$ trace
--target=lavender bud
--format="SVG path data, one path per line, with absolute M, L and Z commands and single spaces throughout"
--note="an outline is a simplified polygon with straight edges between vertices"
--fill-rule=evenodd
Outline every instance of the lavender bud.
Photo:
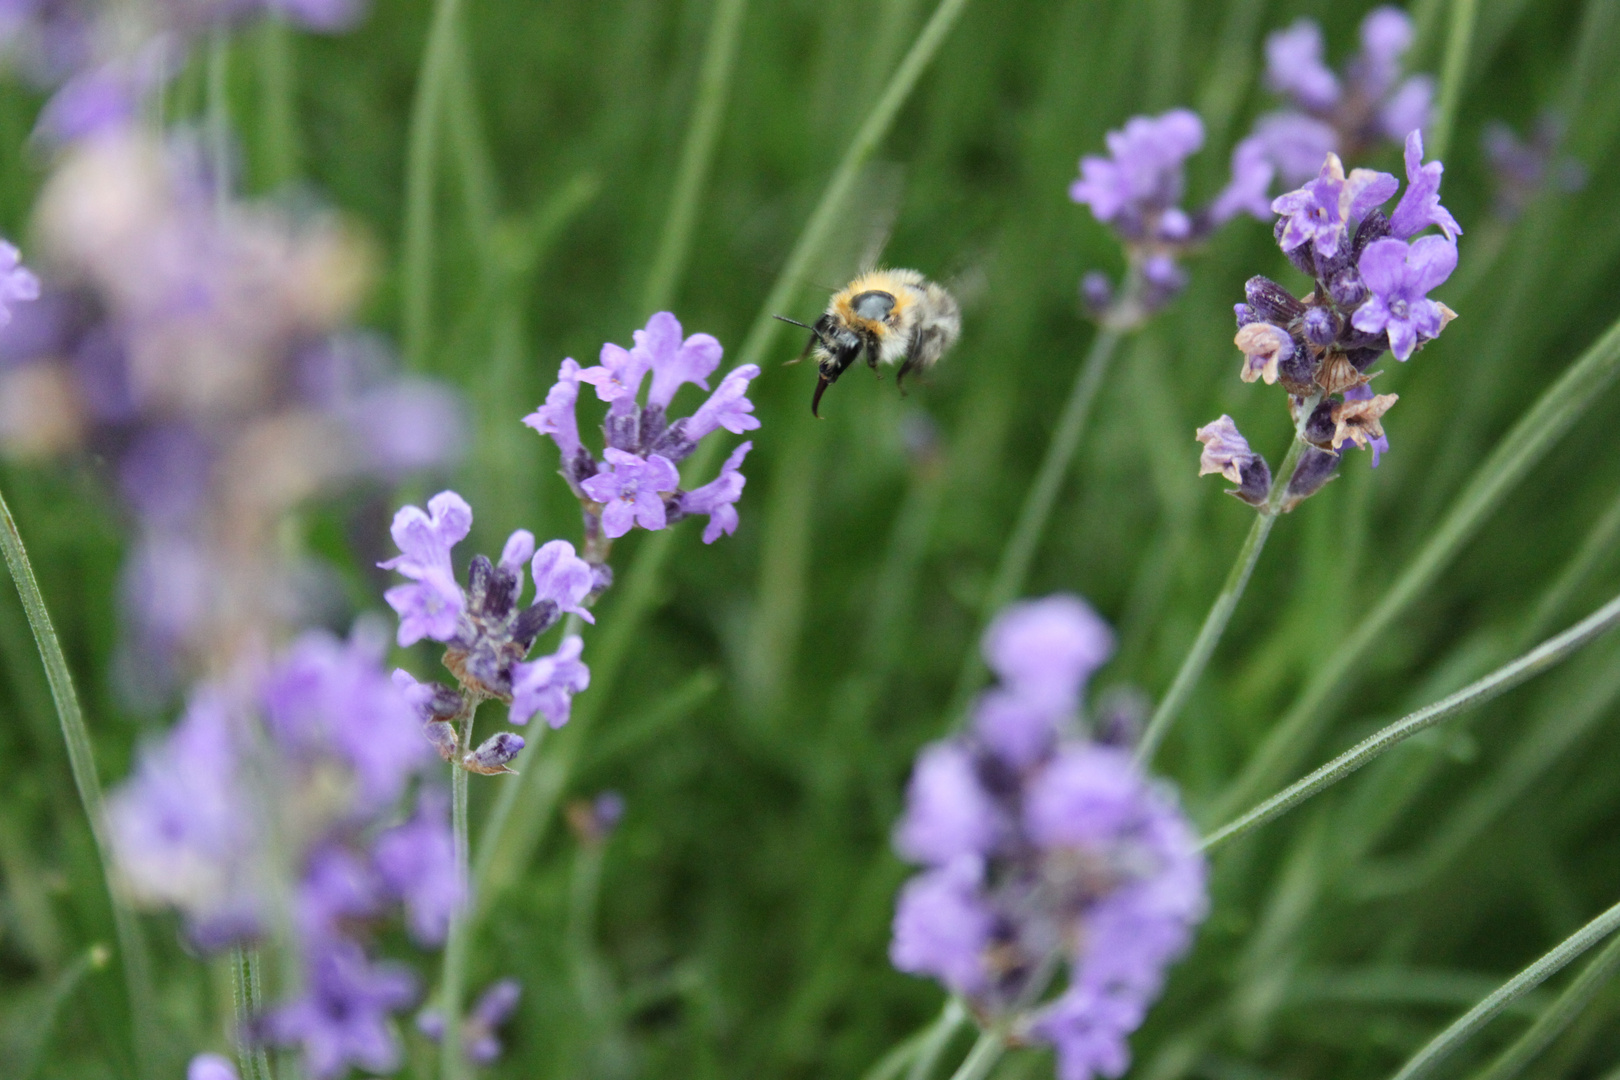
M 1334 304 L 1345 310 L 1353 309 L 1361 304 L 1366 296 L 1366 288 L 1358 272 L 1353 267 L 1344 269 L 1332 277 L 1328 283 L 1328 293 Z
M 670 424 L 650 446 L 649 453 L 662 456 L 674 463 L 679 463 L 692 454 L 697 446 L 696 442 L 685 434 L 687 418 L 682 417 Z
M 1323 400 L 1318 404 L 1304 424 L 1301 434 L 1305 441 L 1325 449 L 1331 448 L 1335 425 L 1331 415 L 1335 404 L 1332 400 Z M 1297 419 L 1298 410 L 1303 406 L 1303 399 L 1297 398 L 1290 398 L 1290 409 Z
M 442 760 L 448 762 L 454 759 L 457 748 L 457 737 L 453 726 L 449 722 L 440 720 L 430 722 L 424 725 L 423 732 Z
M 606 445 L 612 448 L 631 453 L 640 453 L 640 435 L 639 410 L 621 412 L 611 408 L 603 423 L 602 428 Z
M 1289 393 L 1297 395 L 1308 395 L 1314 392 L 1318 360 L 1304 344 L 1298 344 L 1290 354 L 1280 360 L 1277 369 L 1278 381 Z
M 1295 267 L 1308 277 L 1315 278 L 1317 274 L 1313 245 L 1301 244 L 1295 247 L 1284 249 L 1284 253 Z M 1274 234 L 1280 245 L 1283 234 L 1289 223 L 1288 217 L 1280 217 L 1274 228 Z
M 665 408 L 657 404 L 649 404 L 643 408 L 640 420 L 639 440 L 643 444 L 654 444 L 669 426 Z
M 1348 350 L 1345 355 L 1349 362 L 1355 367 L 1357 371 L 1364 372 L 1383 355 L 1388 351 L 1388 342 L 1387 335 L 1381 334 L 1374 336 L 1372 344 Z
M 1267 321 L 1284 326 L 1303 315 L 1306 310 L 1305 305 L 1279 284 L 1264 276 L 1257 275 L 1246 282 L 1245 293 L 1249 306 Z
M 1306 311 L 1302 323 L 1302 330 L 1307 341 L 1319 347 L 1327 347 L 1336 340 L 1340 329 L 1340 323 L 1336 316 L 1326 308 L 1313 306 Z
M 1282 506 L 1282 512 L 1289 512 L 1305 499 L 1316 493 L 1335 476 L 1341 460 L 1338 454 L 1311 446 L 1306 448 L 1291 476 Z
M 1239 329 L 1247 325 L 1265 320 L 1247 304 L 1242 303 L 1234 305 L 1234 312 L 1236 319 L 1236 324 Z
M 557 604 L 549 600 L 540 600 L 521 611 L 514 622 L 511 631 L 513 640 L 526 651 L 539 636 L 557 622 L 560 617 L 560 610 Z
M 1113 301 L 1113 286 L 1106 274 L 1095 270 L 1086 273 L 1081 279 L 1080 294 L 1083 306 L 1089 315 L 1099 316 L 1109 309 Z
M 591 568 L 593 577 L 590 595 L 594 597 L 604 592 L 613 584 L 614 576 L 611 566 L 604 564 L 592 564 Z
M 1263 457 L 1253 451 L 1230 417 L 1225 415 L 1196 431 L 1195 439 L 1205 445 L 1200 458 L 1200 476 L 1216 472 L 1239 486 L 1227 492 L 1252 505 L 1259 506 L 1266 502 L 1271 484 L 1270 469 Z
M 1136 745 L 1152 709 L 1151 701 L 1141 689 L 1133 686 L 1116 686 L 1103 693 L 1096 706 L 1093 724 L 1094 738 L 1098 743 L 1129 749 Z
M 1352 244 L 1352 254 L 1358 258 L 1368 245 L 1375 240 L 1391 235 L 1391 227 L 1388 219 L 1381 210 L 1375 209 L 1357 228 Z
M 483 775 L 495 775 L 512 772 L 508 765 L 524 747 L 524 740 L 512 732 L 501 732 L 489 738 L 476 749 L 462 758 L 462 765 L 466 770 Z

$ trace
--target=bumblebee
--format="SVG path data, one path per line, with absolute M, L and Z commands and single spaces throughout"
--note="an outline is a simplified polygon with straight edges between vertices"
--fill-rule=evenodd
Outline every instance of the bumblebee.
M 878 364 L 900 364 L 896 380 L 902 387 L 905 376 L 913 371 L 928 371 L 957 340 L 961 325 L 959 305 L 949 292 L 911 269 L 882 269 L 865 272 L 831 297 L 824 314 L 811 326 L 783 316 L 775 317 L 810 330 L 812 335 L 795 363 L 814 352 L 820 376 L 812 400 L 812 414 L 819 417 L 819 404 L 825 390 L 865 351 L 867 365 L 876 372 Z

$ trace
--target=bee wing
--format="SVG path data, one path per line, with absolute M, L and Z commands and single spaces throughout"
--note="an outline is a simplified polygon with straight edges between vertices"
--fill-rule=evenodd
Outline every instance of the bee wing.
M 876 266 L 890 237 L 904 195 L 904 170 L 898 164 L 879 162 L 869 164 L 862 170 L 845 201 L 844 210 L 814 267 L 816 277 L 847 283 L 858 273 Z

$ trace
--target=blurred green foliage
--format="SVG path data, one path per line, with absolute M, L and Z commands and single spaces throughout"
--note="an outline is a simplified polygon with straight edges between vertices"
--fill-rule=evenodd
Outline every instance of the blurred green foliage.
M 829 394 L 824 424 L 807 415 L 812 380 L 783 336 L 756 387 L 760 419 L 738 534 L 707 548 L 685 527 L 621 678 L 605 692 L 563 795 L 622 790 L 629 814 L 600 853 L 552 827 L 474 943 L 471 987 L 514 974 L 527 992 L 495 1077 L 856 1076 L 939 1009 L 939 989 L 892 971 L 885 956 L 892 897 L 905 872 L 887 842 L 914 751 L 949 726 L 943 710 L 980 619 L 979 599 L 1093 331 L 1077 313 L 1079 274 L 1121 262 L 1109 235 L 1065 195 L 1078 158 L 1130 114 L 1188 104 L 1204 114 L 1209 143 L 1191 165 L 1194 203 L 1220 186 L 1230 146 L 1271 100 L 1257 84 L 1262 35 L 1304 13 L 1322 20 L 1336 62 L 1369 4 L 1165 0 L 1003 0 L 970 5 L 857 187 L 839 237 L 785 314 L 805 319 L 884 236 L 884 259 L 957 284 L 967 308 L 962 343 L 909 398 L 856 372 Z M 1215 858 L 1213 915 L 1134 1046 L 1142 1078 L 1381 1077 L 1466 1006 L 1620 896 L 1620 642 L 1604 639 L 1561 669 L 1423 737 Z M 1355 456 L 1339 480 L 1278 526 L 1230 631 L 1158 761 L 1200 823 L 1312 671 L 1393 579 L 1491 446 L 1620 309 L 1620 3 L 1501 0 L 1481 6 L 1446 174 L 1446 202 L 1466 228 L 1459 274 L 1438 294 L 1462 316 L 1443 338 L 1378 381 L 1401 396 L 1381 469 Z M 547 444 L 519 426 L 569 354 L 588 364 L 603 341 L 629 342 L 662 230 L 716 0 L 486 0 L 465 5 L 440 145 L 424 367 L 464 387 L 476 417 L 476 446 L 454 483 L 476 507 L 478 551 L 516 527 L 577 540 L 578 520 Z M 1238 382 L 1230 307 L 1255 272 L 1300 286 L 1263 226 L 1243 219 L 1224 230 L 1193 265 L 1190 290 L 1122 349 L 1042 546 L 1027 592 L 1079 591 L 1117 625 L 1122 648 L 1098 686 L 1166 687 L 1240 544 L 1250 512 L 1195 475 L 1194 427 L 1227 411 L 1274 461 L 1289 437 L 1279 393 Z M 750 4 L 675 313 L 735 351 L 840 154 L 931 8 L 920 0 L 783 0 Z M 1620 495 L 1620 392 L 1607 393 L 1360 665 L 1310 763 L 1487 671 L 1606 600 L 1620 581 L 1611 509 Z M 15 592 L 0 597 L 0 1074 L 84 1078 L 130 1075 L 121 982 L 75 963 L 112 925 L 41 672 Z M 230 107 L 251 191 L 290 181 L 349 213 L 379 241 L 383 278 L 368 320 L 397 332 L 409 114 L 431 12 L 425 0 L 381 0 L 357 32 L 326 40 L 260 27 L 230 47 Z M 120 528 L 96 461 L 0 470 L 81 687 L 104 779 L 122 777 L 140 737 L 166 721 L 125 708 L 110 675 Z M 1590 180 L 1578 194 L 1548 193 L 1514 223 L 1495 220 L 1479 132 L 1495 116 L 1522 129 L 1556 109 Z M 153 918 L 163 1010 L 177 1054 L 222 1042 L 229 988 Z M 388 495 L 311 510 L 302 541 L 341 562 L 355 607 L 377 609 Z M 0 230 L 22 237 L 43 164 L 25 140 L 39 100 L 13 84 L 0 91 Z M 1620 1063 L 1620 994 L 1611 987 L 1530 1067 L 1535 1075 L 1598 1076 Z M 1527 997 L 1447 1068 L 1479 1063 L 1517 1035 L 1546 997 Z M 1446 28 L 1444 3 L 1418 0 L 1415 68 L 1437 70 Z M 201 62 L 170 96 L 177 119 L 202 114 Z M 1047 1055 L 1021 1050 L 998 1076 L 1044 1075 Z M 474 778 L 474 836 L 501 782 Z M 1605 518 L 1568 588 L 1538 607 Z M 77 980 L 42 1037 L 53 994 L 69 969 Z M 648 540 L 637 535 L 614 550 L 621 576 Z M 411 1034 L 415 1075 L 430 1076 L 428 1047 Z M 611 625 L 621 596 L 609 592 L 598 619 Z

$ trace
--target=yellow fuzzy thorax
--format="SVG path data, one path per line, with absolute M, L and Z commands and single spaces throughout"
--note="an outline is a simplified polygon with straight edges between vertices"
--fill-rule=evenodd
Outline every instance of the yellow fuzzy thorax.
M 875 269 L 860 274 L 851 283 L 834 295 L 829 303 L 828 312 L 857 330 L 881 336 L 888 327 L 900 324 L 906 310 L 914 301 L 914 291 L 924 280 L 917 271 L 901 269 Z M 872 291 L 887 293 L 895 298 L 895 303 L 886 321 L 870 320 L 857 315 L 852 306 L 853 298 Z

